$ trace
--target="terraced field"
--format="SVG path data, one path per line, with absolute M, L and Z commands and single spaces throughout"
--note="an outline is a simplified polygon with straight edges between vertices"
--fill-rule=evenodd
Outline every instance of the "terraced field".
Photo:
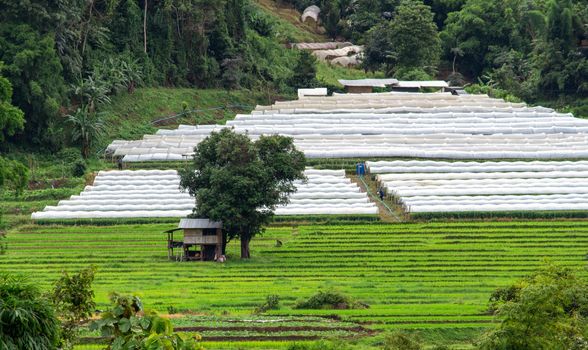
M 101 227 L 83 226 L 26 226 L 8 233 L 8 253 L 0 258 L 0 268 L 23 273 L 47 288 L 63 269 L 72 271 L 92 263 L 98 267 L 95 289 L 100 308 L 105 308 L 109 291 L 136 293 L 142 297 L 147 307 L 166 313 L 172 309 L 184 315 L 174 323 L 199 330 L 211 340 L 277 340 L 299 335 L 311 339 L 330 335 L 360 337 L 372 336 L 377 332 L 400 328 L 420 330 L 423 335 L 432 334 L 437 338 L 454 339 L 466 334 L 471 335 L 490 325 L 493 319 L 484 312 L 490 292 L 534 270 L 545 259 L 576 268 L 585 276 L 588 247 L 588 222 L 505 222 L 483 223 L 377 224 L 335 226 L 274 227 L 252 242 L 253 259 L 249 261 L 236 260 L 238 244 L 230 243 L 229 260 L 226 264 L 173 262 L 167 260 L 163 231 L 174 224 L 126 225 Z M 371 308 L 363 310 L 295 310 L 291 307 L 297 299 L 308 297 L 321 288 L 332 287 L 369 304 Z M 281 299 L 281 309 L 268 312 L 265 318 L 287 318 L 273 328 L 267 324 L 248 328 L 246 319 L 268 294 L 278 294 Z M 315 316 L 335 316 L 340 323 L 324 325 Z M 214 329 L 213 316 L 220 317 L 227 329 Z M 284 243 L 276 247 L 276 239 Z

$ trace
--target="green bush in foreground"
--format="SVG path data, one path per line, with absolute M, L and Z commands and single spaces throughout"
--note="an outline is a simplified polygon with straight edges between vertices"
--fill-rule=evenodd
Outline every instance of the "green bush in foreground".
M 492 309 L 496 309 L 495 314 L 501 322 L 499 326 L 485 335 L 480 342 L 480 350 L 519 349 L 570 349 L 575 350 L 588 349 L 588 281 L 580 278 L 569 268 L 548 264 L 537 272 L 523 279 L 512 286 L 499 290 L 493 294 L 490 300 Z
M 388 335 L 384 339 L 383 350 L 420 350 L 424 347 L 410 334 L 399 331 Z
M 112 350 L 134 349 L 139 350 L 193 350 L 204 349 L 197 344 L 200 339 L 200 335 L 181 335 L 173 332 L 173 327 L 170 321 L 157 315 L 155 311 L 145 311 L 140 299 L 135 296 L 124 296 L 115 293 L 111 294 L 112 309 L 102 314 L 101 319 L 92 323 L 89 329 L 101 331 L 102 336 L 113 337 L 107 349 Z
M 55 349 L 59 340 L 59 322 L 51 303 L 43 297 L 37 286 L 18 276 L 4 273 L 0 275 L 0 349 L 15 350 L 25 349 L 40 350 L 46 350 Z
M 308 344 L 294 343 L 288 346 L 287 350 L 347 350 L 352 348 L 342 340 L 321 340 Z
M 91 266 L 81 270 L 77 273 L 71 275 L 64 271 L 61 277 L 55 283 L 51 299 L 56 309 L 61 320 L 61 342 L 60 347 L 63 349 L 73 349 L 73 345 L 78 341 L 78 330 L 80 323 L 90 318 L 95 310 L 94 293 L 92 289 L 92 285 L 95 275 L 96 268 Z

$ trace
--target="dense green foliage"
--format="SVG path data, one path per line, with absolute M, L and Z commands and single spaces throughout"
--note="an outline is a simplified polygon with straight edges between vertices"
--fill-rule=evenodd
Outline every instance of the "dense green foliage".
M 9 80 L 2 76 L 3 63 L 0 60 L 0 142 L 4 142 L 8 136 L 11 136 L 18 131 L 22 130 L 24 127 L 24 113 L 18 108 L 12 105 L 12 101 L 13 91 L 12 86 Z
M 11 101 L 13 93 L 12 86 L 8 80 L 2 76 L 3 63 L 0 60 L 0 152 L 3 150 L 3 146 L 6 139 L 24 128 L 24 113 L 18 108 L 12 105 Z M 17 195 L 21 193 L 27 185 L 28 177 L 28 169 L 20 162 L 8 159 L 4 157 L 0 154 L 0 195 L 3 195 L 4 187 L 14 190 Z M 2 208 L 0 207 L 0 241 L 5 237 L 1 231 L 3 227 L 2 222 Z M 3 245 L 0 243 L 0 253 L 3 252 Z
M 396 332 L 386 335 L 385 337 L 383 350 L 422 350 L 422 345 L 417 341 L 416 341 L 412 335 L 402 332 Z
M 104 122 L 104 118 L 102 114 L 90 111 L 86 105 L 81 108 L 78 108 L 75 112 L 67 116 L 68 123 L 71 128 L 72 141 L 79 141 L 81 144 L 81 152 L 84 158 L 89 158 L 93 143 L 103 134 L 106 127 Z
M 501 322 L 498 328 L 485 335 L 480 344 L 481 350 L 517 349 L 586 349 L 588 333 L 588 281 L 576 275 L 572 269 L 549 264 L 537 272 L 523 279 L 510 287 L 499 289 L 493 293 L 490 300 L 492 308 Z
M 322 290 L 304 300 L 299 300 L 294 307 L 296 309 L 361 309 L 369 307 L 367 304 L 356 301 L 339 291 L 333 290 Z
M 255 143 L 246 135 L 236 133 L 234 130 L 226 128 L 218 132 L 213 132 L 196 147 L 192 162 L 180 171 L 180 186 L 196 198 L 195 216 L 222 222 L 225 235 L 228 239 L 239 238 L 241 243 L 241 258 L 250 258 L 249 243 L 253 237 L 262 232 L 264 226 L 269 224 L 276 206 L 288 203 L 290 194 L 294 193 L 296 189 L 292 181 L 304 179 L 305 155 L 296 149 L 291 138 L 277 135 L 269 136 L 261 136 Z
M 246 0 L 179 0 L 171 1 L 127 0 L 63 0 L 52 2 L 42 0 L 24 1 L 1 0 L 0 5 L 0 60 L 5 62 L 4 74 L 14 87 L 13 103 L 25 113 L 26 122 L 25 130 L 11 138 L 12 142 L 22 145 L 44 146 L 46 150 L 58 150 L 65 144 L 79 142 L 85 157 L 92 146 L 88 138 L 72 134 L 65 115 L 89 114 L 91 119 L 96 112 L 106 109 L 115 95 L 133 93 L 138 86 L 151 86 L 248 89 L 291 93 L 293 88 L 288 84 L 299 52 L 285 49 L 282 45 L 283 34 L 274 29 L 279 27 L 275 19 Z
M 40 290 L 32 281 L 26 280 L 19 276 L 9 274 L 2 272 L 0 276 L 0 348 L 8 350 L 22 350 L 26 349 L 37 350 L 47 350 L 56 349 L 59 339 L 59 322 L 50 301 L 43 297 Z
M 105 336 L 112 337 L 107 350 L 125 350 L 129 349 L 142 350 L 193 350 L 202 349 L 196 342 L 201 338 L 197 335 L 186 336 L 174 333 L 172 323 L 167 319 L 159 316 L 156 312 L 144 310 L 141 300 L 135 296 L 126 296 L 113 293 L 110 298 L 112 303 L 112 308 L 102 314 L 100 320 L 93 322 L 90 329 L 97 329 Z
M 62 276 L 55 282 L 51 298 L 61 322 L 61 340 L 60 349 L 72 349 L 78 338 L 78 329 L 81 322 L 85 321 L 91 317 L 95 310 L 94 293 L 92 289 L 92 285 L 95 275 L 95 267 L 88 267 L 81 270 L 77 273 L 71 275 L 64 271 Z
M 292 87 L 297 88 L 310 88 L 317 87 L 319 84 L 316 77 L 317 72 L 316 65 L 316 58 L 310 53 L 306 51 L 301 52 L 294 69 L 294 73 L 289 82 Z
M 425 79 L 438 72 L 438 77 L 462 85 L 466 83 L 477 83 L 490 84 L 528 102 L 552 102 L 555 108 L 570 105 L 581 116 L 586 116 L 585 101 L 573 101 L 588 92 L 588 48 L 585 43 L 588 38 L 588 7 L 584 0 L 517 0 L 497 1 L 475 0 L 380 0 L 376 1 L 360 0 L 356 1 L 340 0 L 321 1 L 317 0 L 288 0 L 300 10 L 311 4 L 319 5 L 323 10 L 321 16 L 326 32 L 332 37 L 341 37 L 366 46 L 364 67 L 369 70 L 384 69 L 387 74 L 402 79 Z M 338 25 L 333 24 L 339 18 Z
M 441 49 L 437 28 L 433 20 L 433 14 L 428 6 L 414 2 L 403 2 L 395 11 L 391 21 L 381 23 L 368 31 L 366 37 L 366 46 L 364 66 L 372 70 L 380 70 L 384 65 L 384 69 L 389 75 L 399 77 L 399 73 L 404 70 L 419 69 L 433 75 L 436 71 Z

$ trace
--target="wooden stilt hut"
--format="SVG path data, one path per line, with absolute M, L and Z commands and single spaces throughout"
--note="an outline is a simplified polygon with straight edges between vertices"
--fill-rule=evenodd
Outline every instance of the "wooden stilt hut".
M 181 219 L 178 228 L 166 231 L 167 235 L 168 258 L 173 260 L 194 261 L 192 260 L 209 261 L 213 261 L 219 258 L 222 254 L 222 223 L 218 222 L 214 222 L 207 219 L 187 219 Z M 174 240 L 174 232 L 179 230 L 184 230 L 183 241 L 178 241 Z M 182 248 L 179 255 L 174 254 L 174 249 Z

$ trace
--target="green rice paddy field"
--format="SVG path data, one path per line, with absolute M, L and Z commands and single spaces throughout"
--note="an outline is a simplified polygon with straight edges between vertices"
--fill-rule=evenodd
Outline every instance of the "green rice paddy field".
M 546 260 L 576 268 L 581 276 L 587 276 L 588 221 L 548 221 L 544 222 L 477 222 L 414 224 L 377 224 L 283 227 L 273 227 L 252 242 L 252 260 L 243 262 L 238 259 L 238 242 L 229 243 L 229 261 L 225 263 L 168 261 L 164 230 L 173 228 L 174 224 L 156 224 L 101 226 L 23 226 L 8 233 L 8 250 L 0 259 L 0 268 L 25 274 L 47 289 L 63 270 L 74 271 L 93 263 L 98 269 L 94 286 L 99 309 L 108 308 L 108 292 L 134 293 L 142 297 L 146 306 L 166 314 L 175 312 L 173 323 L 187 331 L 198 331 L 212 346 L 206 348 L 226 348 L 234 340 L 241 347 L 281 348 L 291 340 L 306 341 L 326 337 L 374 339 L 390 330 L 405 329 L 417 332 L 425 341 L 464 345 L 492 324 L 492 317 L 485 312 L 489 295 L 497 287 L 504 286 L 533 271 Z M 327 288 L 334 288 L 370 305 L 367 310 L 293 310 L 294 302 Z M 252 317 L 252 310 L 270 294 L 280 295 L 280 308 Z M 284 243 L 278 248 L 276 239 Z

